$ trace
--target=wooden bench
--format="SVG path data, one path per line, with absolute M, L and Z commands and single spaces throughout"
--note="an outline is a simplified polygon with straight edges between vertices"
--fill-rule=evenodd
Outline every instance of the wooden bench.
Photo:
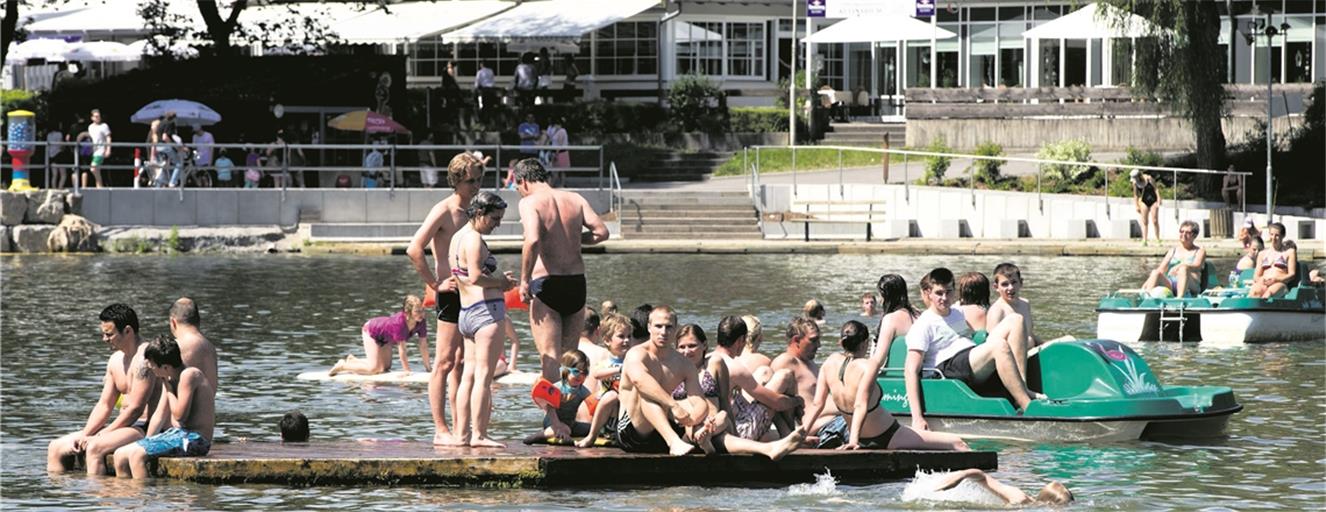
M 865 241 L 871 241 L 874 237 L 873 223 L 885 221 L 882 202 L 870 201 L 811 200 L 809 201 L 796 201 L 793 209 L 800 208 L 805 211 L 796 212 L 805 216 L 793 220 L 804 224 L 803 236 L 805 241 L 811 241 L 811 224 L 865 224 Z

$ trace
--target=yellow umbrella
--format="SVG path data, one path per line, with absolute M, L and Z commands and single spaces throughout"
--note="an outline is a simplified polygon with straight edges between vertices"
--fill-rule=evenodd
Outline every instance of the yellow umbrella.
M 327 126 L 348 131 L 359 131 L 367 133 L 400 133 L 409 134 L 410 130 L 389 117 L 367 110 L 347 112 L 330 120 Z

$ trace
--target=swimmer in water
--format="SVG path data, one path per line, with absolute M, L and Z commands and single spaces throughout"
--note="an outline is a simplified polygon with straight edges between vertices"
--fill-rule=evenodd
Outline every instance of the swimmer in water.
M 1063 505 L 1074 501 L 1073 493 L 1058 481 L 1052 481 L 1046 484 L 1034 498 L 1016 487 L 1001 482 L 980 469 L 967 469 L 959 472 L 930 474 L 918 473 L 918 477 L 904 492 L 904 500 L 961 501 L 970 501 L 984 503 L 995 501 L 982 498 L 995 498 L 1007 505 Z M 957 488 L 965 482 L 979 490 L 975 493 L 961 492 Z

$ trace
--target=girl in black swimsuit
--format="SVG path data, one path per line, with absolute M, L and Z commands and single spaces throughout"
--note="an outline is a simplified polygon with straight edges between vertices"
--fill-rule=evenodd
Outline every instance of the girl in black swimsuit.
M 1161 200 L 1153 178 L 1139 170 L 1135 169 L 1130 174 L 1130 179 L 1132 183 L 1135 206 L 1139 213 L 1143 236 L 1143 245 L 1146 245 L 1147 241 L 1149 228 L 1158 243 L 1160 241 L 1159 230 L 1159 210 Z

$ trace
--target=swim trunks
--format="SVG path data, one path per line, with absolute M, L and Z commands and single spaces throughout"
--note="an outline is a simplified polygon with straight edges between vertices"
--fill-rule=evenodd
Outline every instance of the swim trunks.
M 732 399 L 732 410 L 737 434 L 740 438 L 758 441 L 763 438 L 772 425 L 775 414 L 773 410 L 758 401 L 748 401 L 742 392 L 735 392 Z
M 103 163 L 105 158 L 103 154 L 96 154 L 91 157 L 91 161 L 90 165 L 94 167 L 100 167 Z
M 586 279 L 583 274 L 574 275 L 546 276 L 538 278 L 532 281 L 529 288 L 531 294 L 563 316 L 572 315 L 582 310 L 585 304 L 587 289 Z
M 503 321 L 506 317 L 506 310 L 504 300 L 500 297 L 473 304 L 462 309 L 459 316 L 458 326 L 461 334 L 466 338 L 473 338 L 478 331 L 487 326 Z
M 877 436 L 871 438 L 859 440 L 859 448 L 887 449 L 892 438 L 900 428 L 900 424 L 895 420 L 884 432 Z
M 820 429 L 816 434 L 818 441 L 816 448 L 823 449 L 832 449 L 846 444 L 849 438 L 849 427 L 845 419 L 841 416 L 837 416 Z
M 179 428 L 171 428 L 159 434 L 137 441 L 138 446 L 143 447 L 149 457 L 185 457 L 206 455 L 210 449 L 210 441 L 202 437 L 199 433 Z
M 936 367 L 945 378 L 959 380 L 969 385 L 975 385 L 973 370 L 970 363 L 970 351 L 976 347 L 972 346 L 964 349 L 958 352 L 948 359 L 937 364 Z
M 623 411 L 617 423 L 616 436 L 618 443 L 623 450 L 629 453 L 668 453 L 669 447 L 657 430 L 647 434 L 642 434 L 635 428 L 630 419 L 629 413 Z M 670 422 L 671 427 L 678 435 L 682 435 L 683 431 L 681 427 L 675 423 Z
M 435 291 L 435 298 L 438 320 L 443 322 L 455 324 L 458 323 L 459 316 L 461 309 L 459 292 L 444 293 L 440 291 Z

